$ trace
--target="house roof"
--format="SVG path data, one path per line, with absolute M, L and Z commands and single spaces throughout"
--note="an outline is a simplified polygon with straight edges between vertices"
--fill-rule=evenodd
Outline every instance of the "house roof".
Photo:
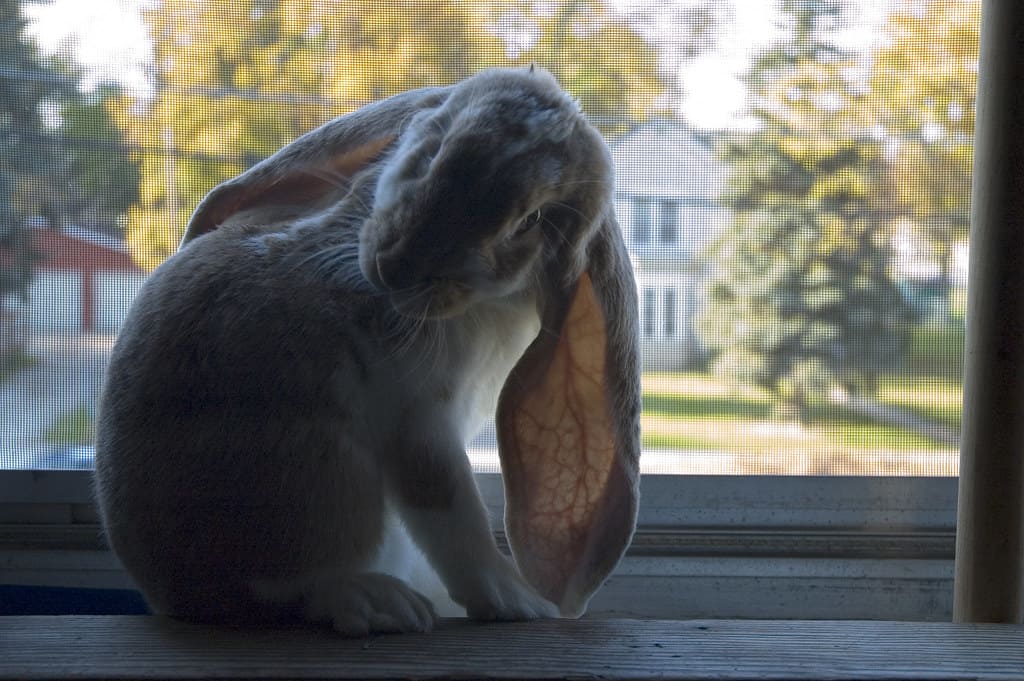
M 76 226 L 65 226 L 59 230 L 64 236 L 74 240 L 80 241 L 102 249 L 127 255 L 129 252 L 126 243 L 121 239 L 97 231 L 82 227 Z M 45 225 L 32 225 L 33 229 L 45 230 L 52 229 Z
M 668 119 L 654 119 L 638 126 L 613 142 L 610 146 L 616 170 L 616 190 L 622 193 L 711 201 L 716 200 L 724 185 L 727 167 L 717 159 L 708 142 L 680 122 Z
M 41 224 L 31 225 L 32 237 L 32 246 L 41 258 L 36 267 L 41 269 L 82 271 L 107 270 L 141 273 L 143 271 L 133 261 L 126 245 L 122 240 L 88 229 L 72 226 L 56 229 Z

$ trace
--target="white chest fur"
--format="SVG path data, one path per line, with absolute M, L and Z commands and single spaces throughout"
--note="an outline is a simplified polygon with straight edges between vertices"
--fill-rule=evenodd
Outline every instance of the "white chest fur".
M 362 416 L 350 424 L 357 432 L 350 433 L 356 440 L 372 446 L 397 433 L 421 431 L 435 439 L 440 429 L 463 445 L 478 432 L 487 418 L 493 415 L 501 388 L 508 374 L 539 331 L 540 324 L 533 296 L 521 296 L 477 304 L 465 314 L 449 319 L 431 321 L 421 325 L 410 324 L 387 350 L 374 345 L 380 341 L 369 337 L 359 350 L 365 357 L 378 357 L 365 363 L 365 378 L 358 380 L 347 370 L 336 377 L 336 384 L 342 404 L 363 405 L 356 411 Z
M 457 376 L 457 386 L 453 408 L 464 420 L 460 433 L 465 443 L 475 436 L 486 419 L 494 415 L 498 397 L 504 381 L 525 350 L 537 335 L 540 325 L 533 298 L 515 303 L 484 306 L 454 323 L 459 327 L 454 335 L 461 338 L 452 367 L 452 377 Z

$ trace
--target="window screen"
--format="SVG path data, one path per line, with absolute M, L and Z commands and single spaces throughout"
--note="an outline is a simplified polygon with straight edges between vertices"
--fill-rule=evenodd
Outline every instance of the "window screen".
M 301 0 L 24 2 L 0 0 L 0 394 L 0 468 L 91 467 L 99 386 L 115 335 L 147 273 L 173 253 L 191 210 L 208 190 L 336 115 L 409 88 L 455 82 L 488 65 L 538 64 L 552 71 L 606 137 L 616 164 L 616 209 L 636 271 L 644 370 L 643 436 L 648 472 L 747 474 L 954 475 L 959 434 L 969 201 L 980 1 L 910 1 L 494 0 L 486 2 L 320 2 Z M 488 428 L 469 448 L 484 458 L 494 454 L 494 430 Z

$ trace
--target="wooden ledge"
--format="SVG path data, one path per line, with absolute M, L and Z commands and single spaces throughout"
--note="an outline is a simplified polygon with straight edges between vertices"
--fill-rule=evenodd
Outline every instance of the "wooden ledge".
M 111 678 L 164 679 L 251 678 L 384 679 L 493 678 L 712 679 L 1024 679 L 1024 625 L 975 625 L 932 623 L 835 621 L 677 621 L 594 619 L 485 624 L 449 619 L 431 634 L 382 636 L 359 640 L 344 640 L 323 629 L 244 630 L 192 625 L 158 617 L 0 617 L 0 679 L 88 679 Z

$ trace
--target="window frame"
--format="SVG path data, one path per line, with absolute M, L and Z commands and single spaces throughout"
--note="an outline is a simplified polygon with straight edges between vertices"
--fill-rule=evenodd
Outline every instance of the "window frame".
M 706 617 L 848 619 L 948 620 L 952 611 L 957 478 L 809 476 L 713 476 L 644 474 L 637 532 L 629 552 L 604 588 L 595 597 L 589 611 L 595 616 L 683 618 Z M 92 471 L 7 470 L 0 473 L 0 583 L 113 588 L 132 588 L 131 580 L 102 541 L 98 515 L 93 503 Z M 477 482 L 489 511 L 499 544 L 505 544 L 501 519 L 504 505 L 502 478 L 497 473 L 477 473 Z
M 953 563 L 947 547 L 950 532 L 955 532 L 957 478 L 931 478 L 740 476 L 644 476 L 637 538 L 649 538 L 662 531 L 661 542 L 634 547 L 633 556 L 652 564 L 644 579 L 659 573 L 671 579 L 670 563 L 686 557 L 729 559 L 748 562 L 745 569 L 756 570 L 767 565 L 760 558 L 786 559 L 781 546 L 765 553 L 765 540 L 790 538 L 789 557 L 802 561 L 829 560 L 830 544 L 844 538 L 868 539 L 863 550 L 880 552 L 884 546 L 897 547 L 891 557 L 908 574 L 927 565 L 942 583 L 942 566 L 930 562 Z M 92 553 L 104 554 L 107 566 L 111 555 L 95 544 L 98 519 L 93 505 L 92 472 L 84 471 L 0 470 L 0 583 L 14 553 L 28 557 L 27 567 L 81 553 L 69 563 L 72 570 L 82 570 Z M 501 505 L 500 476 L 481 472 L 476 478 L 494 518 Z M 670 544 L 688 532 L 695 538 L 689 549 L 670 549 Z M 846 560 L 857 560 L 852 542 L 845 542 Z M 712 539 L 730 536 L 733 542 L 712 547 Z M 761 592 L 762 607 L 778 595 Z M 856 612 L 855 598 L 849 599 L 845 613 Z M 817 550 L 812 550 L 814 541 L 824 541 Z M 704 576 L 717 574 L 711 569 Z

